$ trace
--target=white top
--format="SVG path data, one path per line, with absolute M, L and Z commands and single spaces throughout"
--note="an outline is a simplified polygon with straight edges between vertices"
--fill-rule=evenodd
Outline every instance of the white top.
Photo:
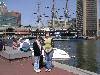
M 41 50 L 41 45 L 39 41 L 37 39 L 36 41 L 38 45 L 40 50 Z

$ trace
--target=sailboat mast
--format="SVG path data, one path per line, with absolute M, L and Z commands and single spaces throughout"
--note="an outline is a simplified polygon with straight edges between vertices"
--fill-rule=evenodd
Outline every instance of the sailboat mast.
M 41 0 L 38 0 L 37 3 L 37 18 L 38 28 L 43 27 L 44 27 L 44 25 L 42 21 L 42 17 L 41 12 L 42 14 L 41 8 L 42 8 L 41 4 Z
M 66 0 L 66 2 L 65 13 L 64 12 L 65 16 L 65 29 L 66 27 L 66 23 L 69 21 L 68 16 L 68 0 Z
M 37 19 L 38 27 L 40 28 L 39 24 L 41 19 L 40 16 L 41 18 L 40 13 L 40 0 L 38 0 L 37 5 Z
M 54 18 L 55 14 L 55 0 L 53 0 L 52 3 L 53 3 L 52 8 L 52 26 L 53 28 L 55 23 L 54 22 L 55 18 L 54 20 L 55 16 Z

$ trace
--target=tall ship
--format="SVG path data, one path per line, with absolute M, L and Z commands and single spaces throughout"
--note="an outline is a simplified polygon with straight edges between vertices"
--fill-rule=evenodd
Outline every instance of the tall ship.
M 37 2 L 37 12 L 34 12 L 34 15 L 37 15 L 36 26 L 41 29 L 44 30 L 49 28 L 49 31 L 53 32 L 53 35 L 57 35 L 55 34 L 59 35 L 63 37 L 63 36 L 67 38 L 67 37 L 71 36 L 72 37 L 77 37 L 77 31 L 75 27 L 76 22 L 75 24 L 76 19 L 75 18 L 71 20 L 70 19 L 71 17 L 69 15 L 68 4 L 69 0 L 65 0 L 65 7 L 61 8 L 57 8 L 56 5 L 56 1 L 54 0 L 52 0 L 52 4 L 51 7 L 47 5 L 45 6 L 44 6 L 46 11 L 49 10 L 48 12 L 52 13 L 51 14 L 50 13 L 48 17 L 48 14 L 45 13 L 48 13 L 43 10 L 41 10 L 41 7 L 44 7 L 42 6 L 42 2 L 43 1 L 39 0 Z M 60 10 L 63 14 L 64 15 L 59 15 Z M 46 23 L 45 24 L 43 19 L 45 19 Z

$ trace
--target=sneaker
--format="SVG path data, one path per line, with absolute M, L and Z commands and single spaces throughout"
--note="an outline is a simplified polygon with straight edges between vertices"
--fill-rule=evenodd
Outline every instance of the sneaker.
M 49 69 L 45 69 L 46 73 L 48 70 Z
M 50 70 L 52 69 L 48 69 L 48 72 L 52 71 Z
M 39 69 L 37 70 L 41 72 L 41 70 Z
M 40 69 L 36 69 L 38 70 L 36 70 L 34 71 L 38 73 L 42 71 Z

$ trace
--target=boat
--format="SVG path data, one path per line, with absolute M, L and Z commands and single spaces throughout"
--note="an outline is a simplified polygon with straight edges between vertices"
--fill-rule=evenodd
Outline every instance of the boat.
M 54 52 L 53 55 L 52 59 L 53 57 L 53 60 L 68 60 L 70 57 L 68 53 L 63 50 L 57 48 L 53 48 Z M 42 50 L 42 54 L 44 58 L 45 57 L 44 54 L 44 50 Z M 32 50 L 32 55 L 34 58 L 34 50 Z
M 61 32 L 55 32 L 54 34 L 56 39 L 61 38 L 60 33 Z
M 54 38 L 53 41 L 66 41 L 71 39 L 68 38 L 64 39 L 58 38 Z
M 63 50 L 57 48 L 53 48 L 54 50 L 53 57 L 51 57 L 55 60 L 66 60 L 70 58 L 69 54 Z

